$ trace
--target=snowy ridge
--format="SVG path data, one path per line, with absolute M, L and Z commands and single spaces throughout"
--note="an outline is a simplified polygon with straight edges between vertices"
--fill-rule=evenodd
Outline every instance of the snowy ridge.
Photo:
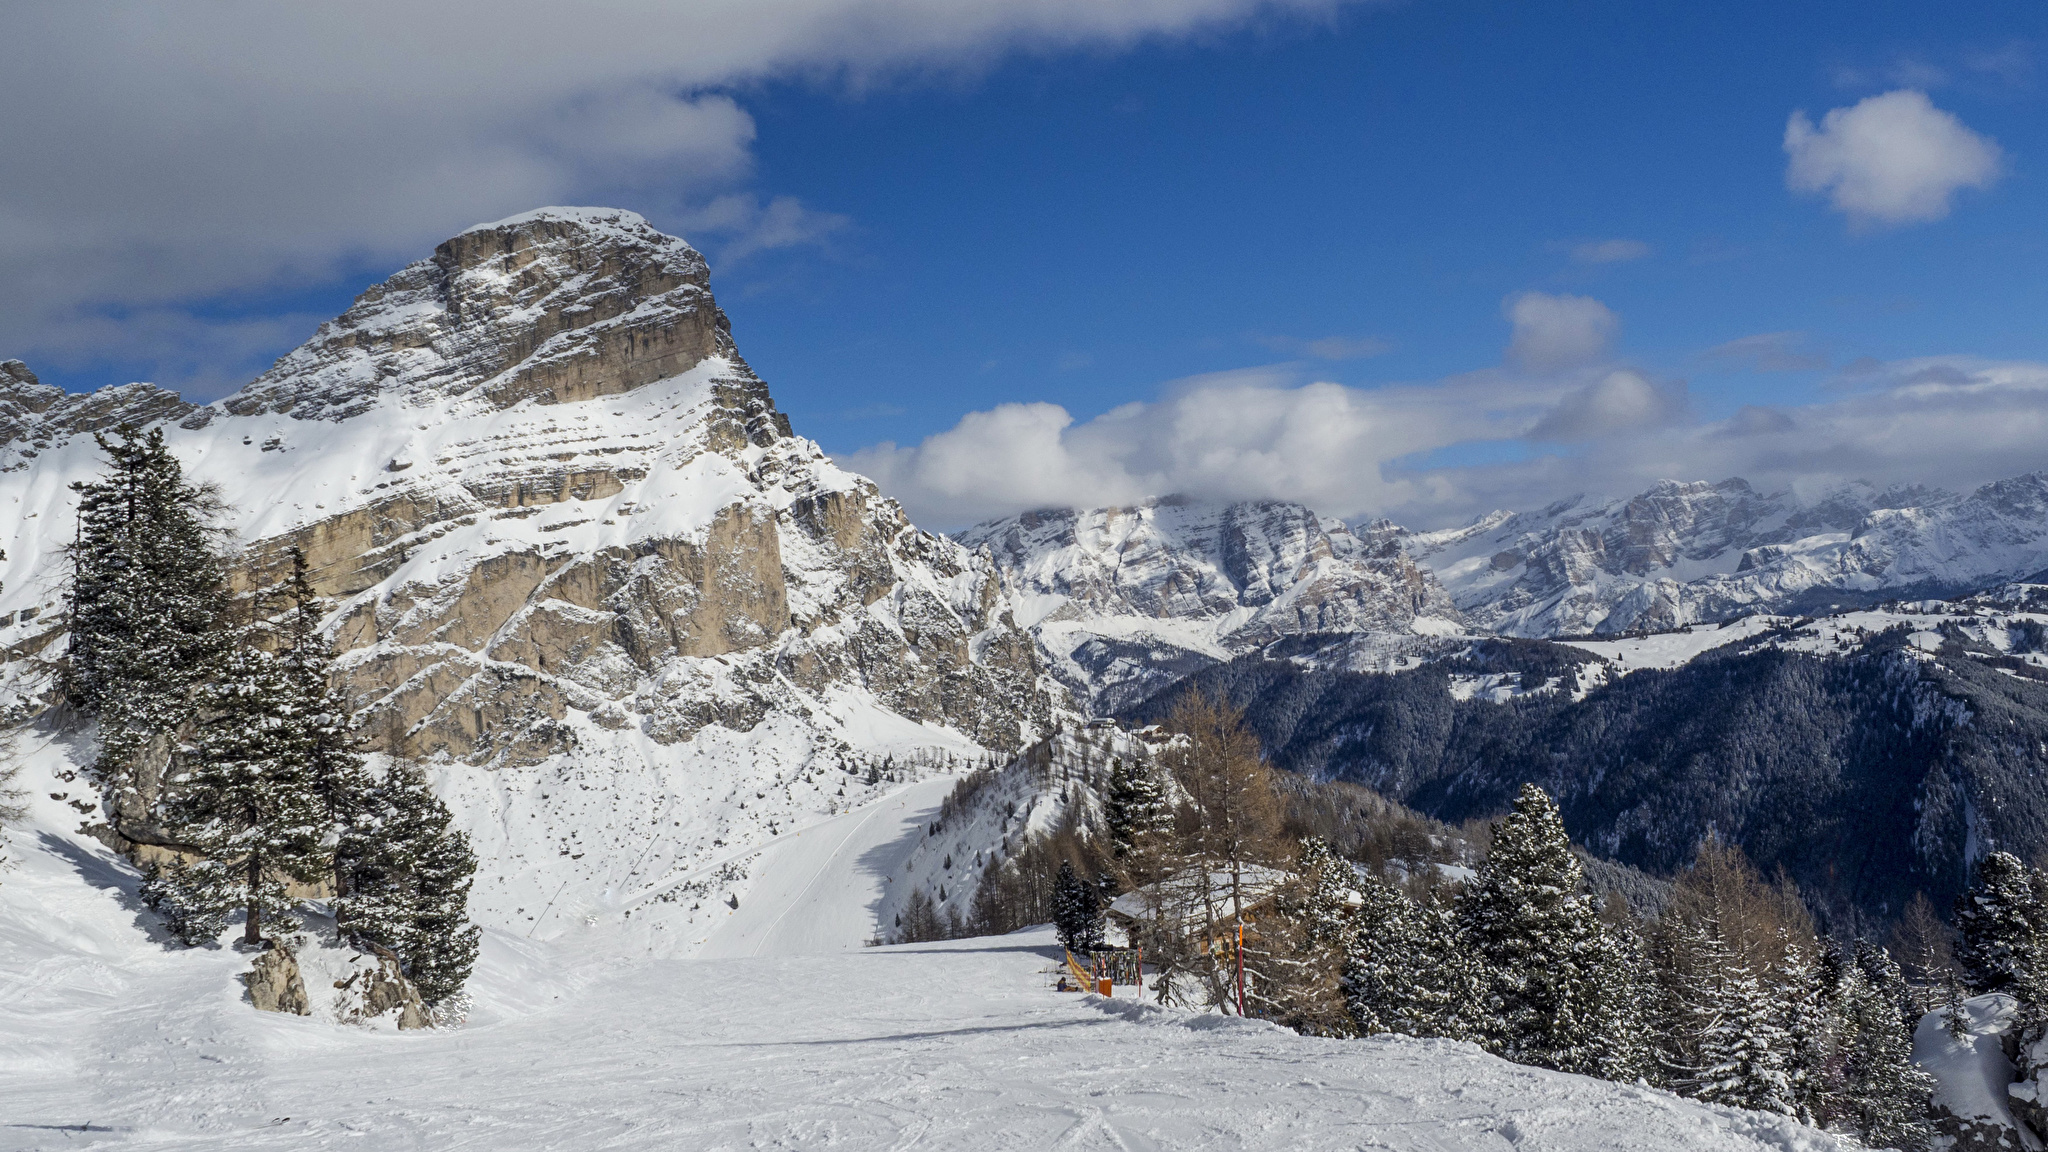
M 1917 487 L 1876 490 L 1867 485 L 1849 485 L 1804 502 L 1789 493 L 1763 494 L 1738 478 L 1715 483 L 1665 481 L 1637 496 L 1590 506 L 1577 499 L 1529 513 L 1493 512 L 1460 529 L 1404 534 L 1404 546 L 1417 561 L 1433 570 L 1472 623 L 1504 634 L 1533 637 L 1664 629 L 1761 613 L 1792 614 L 1901 596 L 1951 595 L 2048 569 L 2048 473 L 2035 473 L 1986 485 L 1965 496 Z
M 1404 637 L 1458 633 L 1459 613 L 1436 581 L 1402 554 L 1390 524 L 1358 532 L 1299 505 L 1273 501 L 1214 504 L 1169 497 L 1126 508 L 1046 510 L 984 523 L 957 535 L 966 547 L 989 549 L 1019 607 L 1018 621 L 1031 629 L 1062 679 L 1107 711 L 1135 702 L 1180 676 L 1284 637 L 1313 633 L 1348 633 L 1381 637 L 1392 646 Z

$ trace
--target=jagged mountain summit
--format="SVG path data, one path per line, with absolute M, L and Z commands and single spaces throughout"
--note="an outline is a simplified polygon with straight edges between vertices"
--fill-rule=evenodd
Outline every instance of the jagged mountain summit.
M 63 548 L 73 533 L 71 482 L 98 472 L 102 457 L 88 432 L 123 422 L 160 425 L 193 480 L 218 486 L 243 555 L 233 578 L 241 593 L 277 582 L 294 546 L 307 553 L 344 685 L 373 750 L 430 761 L 486 860 L 475 909 L 483 921 L 528 927 L 557 883 L 564 914 L 606 891 L 640 890 L 883 787 L 868 766 L 1013 748 L 1034 739 L 1065 695 L 1043 672 L 991 565 L 955 543 L 919 530 L 866 479 L 840 469 L 791 427 L 736 349 L 698 253 L 626 211 L 554 207 L 468 230 L 374 288 L 247 388 L 203 407 L 143 384 L 66 397 L 12 361 L 0 373 L 0 502 L 22 510 L 5 542 L 0 632 L 16 701 L 48 701 L 63 647 Z
M 1126 706 L 1186 674 L 1287 637 L 1337 632 L 1370 639 L 1375 650 L 1393 654 L 1418 637 L 1460 632 L 1459 611 L 1436 579 L 1402 552 L 1397 529 L 1382 523 L 1357 531 L 1297 504 L 1275 501 L 1212 503 L 1169 497 L 1125 508 L 1040 510 L 984 523 L 957 535 L 962 545 L 989 550 L 1018 606 L 1018 621 L 1032 628 L 1058 676 L 1106 712 Z
M 1986 484 L 1965 496 L 1913 485 L 1881 490 L 1865 484 L 1847 485 L 1808 502 L 1787 493 L 1763 494 L 1739 478 L 1715 483 L 1664 481 L 1636 496 L 1597 504 L 1577 497 L 1534 512 L 1489 514 L 1459 529 L 1402 535 L 1407 553 L 1437 574 L 1472 625 L 1510 635 L 1532 637 L 1663 629 L 1760 613 L 1804 613 L 1898 599 L 1948 596 L 2035 574 L 2048 565 L 2048 473 L 2036 473 Z

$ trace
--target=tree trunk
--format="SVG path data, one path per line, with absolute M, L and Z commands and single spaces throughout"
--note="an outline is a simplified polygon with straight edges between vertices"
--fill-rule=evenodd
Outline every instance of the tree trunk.
M 261 865 L 260 853 L 251 853 L 247 864 L 248 872 L 247 880 L 248 890 L 245 924 L 245 943 L 253 946 L 262 944 L 260 897 Z

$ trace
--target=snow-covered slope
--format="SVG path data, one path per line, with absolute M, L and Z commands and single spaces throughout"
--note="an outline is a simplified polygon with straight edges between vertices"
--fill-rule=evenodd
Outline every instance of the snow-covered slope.
M 1597 504 L 1572 499 L 1535 512 L 1489 514 L 1460 529 L 1404 535 L 1407 552 L 1440 578 L 1470 622 L 1508 635 L 1547 636 L 1661 629 L 1764 612 L 1793 614 L 1896 597 L 1949 595 L 2048 569 L 2048 472 L 1990 483 L 1964 497 L 1918 487 L 1883 490 L 1852 484 L 1805 502 L 1788 493 L 1763 494 L 1738 478 L 1715 483 L 1665 481 L 1638 496 Z
M 688 1148 L 1001 1149 L 1547 1149 L 1553 1152 L 1837 1152 L 1841 1143 L 1781 1117 L 1706 1106 L 1667 1093 L 1509 1064 L 1468 1045 L 1390 1037 L 1353 1041 L 1306 1038 L 1269 1024 L 1052 991 L 1057 946 L 1044 928 L 998 938 L 838 951 L 771 947 L 735 958 L 622 958 L 610 924 L 582 925 L 548 943 L 501 930 L 487 931 L 466 1027 L 407 1033 L 252 1011 L 235 979 L 249 958 L 232 950 L 165 947 L 135 900 L 136 875 L 97 843 L 64 831 L 64 813 L 45 806 L 14 838 L 18 864 L 0 879 L 0 1149 L 294 1150 L 323 1147 L 667 1150 Z
M 279 579 L 294 545 L 308 554 L 347 691 L 374 751 L 425 759 L 484 856 L 475 907 L 484 923 L 547 935 L 563 917 L 625 911 L 627 893 L 702 868 L 929 773 L 941 755 L 963 760 L 1032 741 L 1064 698 L 1012 617 L 996 571 L 963 547 L 912 527 L 895 503 L 795 434 L 736 349 L 698 253 L 628 212 L 549 208 L 467 231 L 376 287 L 243 391 L 201 408 L 143 384 L 66 398 L 14 364 L 0 374 L 0 507 L 18 510 L 0 534 L 0 683 L 15 704 L 48 701 L 63 645 L 61 548 L 73 537 L 72 484 L 102 467 L 90 432 L 124 422 L 160 426 L 193 480 L 218 486 L 243 555 L 235 579 L 244 592 Z M 669 936 L 688 936 L 689 909 L 712 893 L 640 904 L 635 924 L 674 921 Z
M 1111 711 L 1140 699 L 1180 676 L 1283 637 L 1308 633 L 1351 633 L 1377 637 L 1392 651 L 1416 636 L 1458 632 L 1458 612 L 1437 582 L 1403 555 L 1390 524 L 1355 532 L 1296 504 L 1268 501 L 1215 504 L 1169 497 L 1128 508 L 1044 510 L 980 524 L 956 537 L 969 548 L 988 548 L 1018 604 L 1018 621 L 1032 629 L 1062 679 L 1093 699 L 1099 711 Z

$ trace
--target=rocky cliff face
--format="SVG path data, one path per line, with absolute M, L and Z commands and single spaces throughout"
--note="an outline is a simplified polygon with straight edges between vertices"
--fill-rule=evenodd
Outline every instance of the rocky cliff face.
M 1989 484 L 1964 497 L 1919 486 L 1877 490 L 1866 485 L 1847 486 L 1807 502 L 1786 493 L 1764 494 L 1738 478 L 1715 483 L 1665 481 L 1635 497 L 1597 504 L 1575 499 L 1530 513 L 1494 513 L 1458 530 L 1404 534 L 1404 548 L 1420 563 L 1435 571 L 1472 624 L 1511 635 L 1546 636 L 1661 629 L 1764 612 L 1799 613 L 1897 598 L 1951 595 L 2048 568 L 2048 474 L 2038 473 Z
M 737 351 L 699 254 L 627 212 L 552 208 L 468 231 L 373 289 L 246 389 L 203 408 L 144 385 L 66 397 L 11 362 L 0 379 L 0 505 L 25 509 L 5 543 L 0 641 L 12 658 L 0 672 L 18 698 L 45 691 L 62 650 L 61 549 L 72 533 L 71 483 L 101 466 L 88 431 L 121 422 L 162 424 L 193 480 L 219 485 L 242 551 L 236 588 L 249 594 L 282 578 L 292 546 L 307 553 L 349 694 L 372 750 L 433 762 L 501 883 L 479 886 L 480 902 L 517 926 L 541 911 L 518 878 L 616 884 L 702 859 L 859 799 L 887 781 L 864 769 L 1016 747 L 1035 738 L 1065 694 L 1042 670 L 991 565 L 949 540 L 920 531 L 866 479 L 839 469 L 791 427 Z M 588 866 L 568 844 L 609 840 Z
M 1434 577 L 1407 557 L 1391 524 L 1356 531 L 1295 504 L 1269 501 L 1213 504 L 1170 498 L 1128 508 L 1040 511 L 986 523 L 958 535 L 961 544 L 989 550 L 1028 623 L 1062 678 L 1106 712 L 1130 704 L 1178 677 L 1285 637 L 1333 632 L 1373 638 L 1390 653 L 1419 636 L 1458 631 L 1459 612 Z

